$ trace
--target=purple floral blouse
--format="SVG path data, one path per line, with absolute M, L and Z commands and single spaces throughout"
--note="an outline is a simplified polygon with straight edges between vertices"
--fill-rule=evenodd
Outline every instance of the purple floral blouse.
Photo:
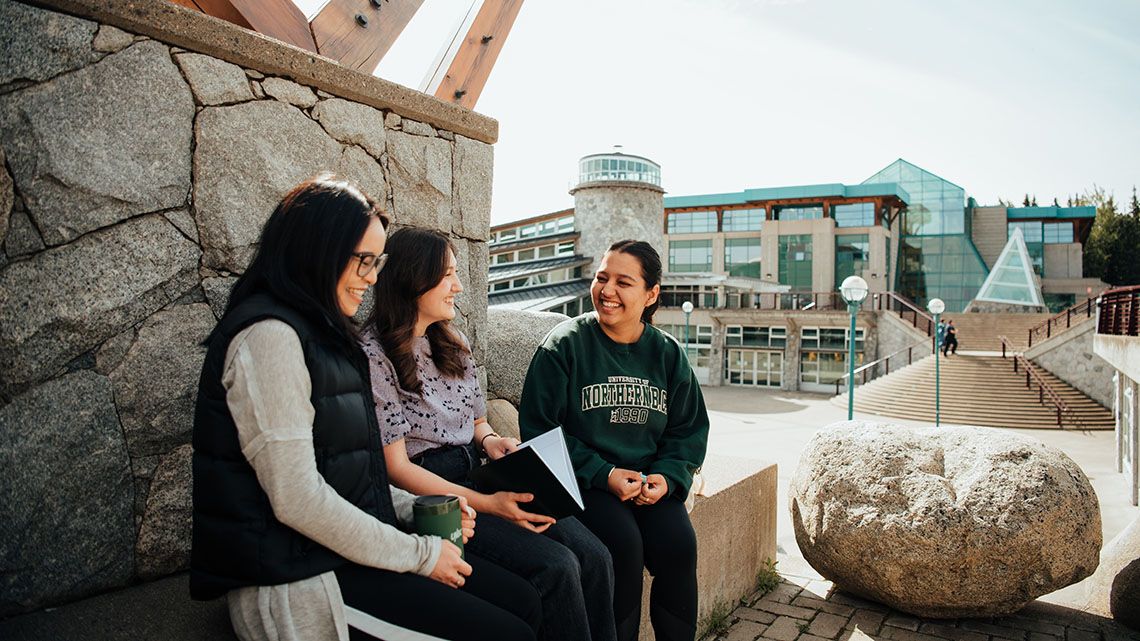
M 486 416 L 486 401 L 478 382 L 474 361 L 470 354 L 466 355 L 464 376 L 457 379 L 447 378 L 439 372 L 431 358 L 430 345 L 426 337 L 414 338 L 413 353 L 423 386 L 421 394 L 410 393 L 400 387 L 393 365 L 386 355 L 373 329 L 369 328 L 361 336 L 362 348 L 369 357 L 370 375 L 376 414 L 385 446 L 404 438 L 408 457 L 414 457 L 436 447 L 470 443 L 474 436 L 474 420 Z

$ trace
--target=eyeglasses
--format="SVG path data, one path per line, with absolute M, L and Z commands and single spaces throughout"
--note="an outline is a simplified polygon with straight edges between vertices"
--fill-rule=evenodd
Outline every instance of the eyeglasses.
M 354 253 L 353 257 L 357 259 L 358 263 L 356 271 L 357 275 L 362 278 L 366 277 L 373 272 L 379 273 L 387 262 L 388 254 Z

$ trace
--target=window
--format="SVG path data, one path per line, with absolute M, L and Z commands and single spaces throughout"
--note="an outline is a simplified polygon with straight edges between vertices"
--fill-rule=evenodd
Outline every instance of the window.
M 689 324 L 689 341 L 690 345 L 698 344 L 703 345 L 711 345 L 713 336 L 713 325 L 705 325 Z M 685 324 L 662 324 L 656 326 L 661 330 L 669 334 L 678 340 L 682 345 L 685 341 Z
M 783 353 L 779 351 L 771 351 L 744 349 L 726 349 L 725 370 L 725 380 L 730 385 L 773 387 L 778 387 L 782 384 Z
M 521 250 L 517 252 L 518 259 L 516 260 L 521 261 L 534 260 L 536 256 L 536 248 L 528 248 L 530 249 Z
M 560 233 L 572 231 L 574 228 L 574 222 L 575 220 L 573 216 L 567 216 L 558 219 L 557 224 L 557 231 Z
M 836 227 L 868 227 L 874 225 L 874 203 L 853 203 L 849 204 L 833 205 L 831 214 L 836 223 Z
M 802 327 L 801 332 L 801 349 L 813 349 L 847 351 L 847 338 L 850 328 L 842 327 Z M 864 328 L 856 328 L 855 347 L 856 351 L 862 351 L 864 338 Z
M 574 255 L 575 251 L 575 242 L 567 242 L 563 243 L 558 243 L 556 252 L 558 256 L 563 256 Z
M 781 348 L 786 345 L 786 327 L 779 326 L 769 327 L 762 327 L 731 325 L 726 327 L 725 345 L 730 346 L 763 347 L 776 347 Z
M 1014 221 L 1007 224 L 1007 232 L 1011 237 L 1015 229 L 1021 229 L 1031 261 L 1034 272 L 1040 276 L 1044 276 L 1044 233 L 1042 221 Z
M 745 276 L 759 278 L 761 274 L 761 238 L 754 238 L 725 239 L 725 269 L 731 276 Z
M 555 256 L 555 245 L 547 245 L 538 248 L 538 258 L 547 258 Z
M 496 254 L 494 257 L 494 264 L 504 264 L 514 262 L 515 252 L 505 252 L 500 254 Z
M 498 238 L 499 242 L 513 240 L 517 237 L 518 228 L 513 228 L 511 229 L 503 230 L 498 233 Z
M 869 261 L 869 236 L 865 234 L 858 234 L 854 235 L 839 235 L 835 236 L 836 250 L 835 283 L 837 289 L 846 277 L 854 275 L 861 276 Z
M 711 286 L 675 286 L 662 287 L 660 297 L 661 307 L 679 308 L 686 301 L 692 302 L 695 307 L 702 308 L 717 308 L 717 297 L 716 288 Z
M 804 291 L 811 291 L 812 285 L 812 240 L 811 235 L 780 235 L 779 240 L 779 259 L 778 276 L 780 284 L 789 285 L 793 290 Z
M 741 231 L 761 231 L 766 214 L 765 208 L 756 208 L 754 209 L 724 210 L 723 214 L 722 231 L 726 232 Z
M 848 371 L 847 358 L 847 352 L 801 351 L 801 372 L 800 379 L 802 383 L 808 383 L 824 385 L 832 385 Z M 863 364 L 863 353 L 856 352 L 855 357 L 856 368 Z
M 803 220 L 820 219 L 824 217 L 822 204 L 817 205 L 797 206 L 776 207 L 774 217 L 778 220 L 782 221 Z
M 537 233 L 537 226 L 532 224 L 522 227 L 519 232 L 519 238 L 527 238 L 535 236 Z
M 1074 243 L 1073 225 L 1069 222 L 1046 222 L 1043 227 L 1043 239 L 1045 244 L 1051 244 Z
M 668 271 L 673 272 L 707 272 L 712 270 L 712 239 L 707 240 L 669 241 L 669 259 Z
M 673 212 L 668 215 L 667 233 L 704 233 L 717 231 L 717 211 L 697 211 L 695 212 Z

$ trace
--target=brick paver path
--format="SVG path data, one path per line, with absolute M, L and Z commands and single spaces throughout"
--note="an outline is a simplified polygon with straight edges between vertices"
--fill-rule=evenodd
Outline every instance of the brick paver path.
M 860 641 L 864 640 L 885 641 L 1140 641 L 1140 632 L 1130 630 L 1110 619 L 1039 601 L 1033 603 L 1015 615 L 995 618 L 943 620 L 917 618 L 836 590 L 831 583 L 815 577 L 784 575 L 782 583 L 766 595 L 755 594 L 745 599 L 730 615 L 728 631 L 716 637 L 706 637 L 706 641 Z

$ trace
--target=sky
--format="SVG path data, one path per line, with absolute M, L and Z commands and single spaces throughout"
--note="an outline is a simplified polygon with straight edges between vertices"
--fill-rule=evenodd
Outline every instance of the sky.
M 1027 192 L 1044 205 L 1099 185 L 1126 202 L 1140 178 L 1140 3 L 1135 0 L 941 0 L 526 0 L 475 109 L 498 120 L 501 134 L 495 148 L 492 224 L 504 223 L 573 206 L 567 190 L 575 183 L 579 157 L 621 148 L 660 163 L 667 196 L 730 192 L 749 188 L 826 183 L 858 184 L 900 156 L 964 188 L 983 205 L 1003 199 L 1019 203 Z M 427 0 L 378 68 L 376 75 L 417 89 L 471 3 L 464 0 Z M 310 11 L 323 0 L 298 0 L 303 10 Z

